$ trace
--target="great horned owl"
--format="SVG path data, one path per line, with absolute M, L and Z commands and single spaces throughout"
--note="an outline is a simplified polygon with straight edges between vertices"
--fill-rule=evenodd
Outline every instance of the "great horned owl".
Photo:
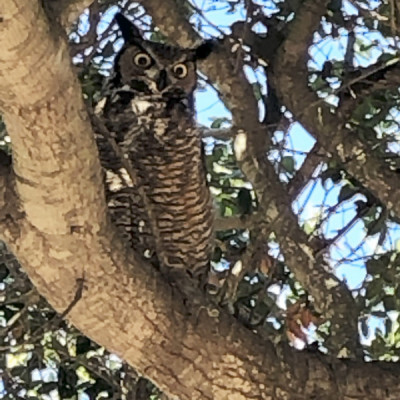
M 125 43 L 115 60 L 114 74 L 107 87 L 107 94 L 101 108 L 101 118 L 121 152 L 120 156 L 110 146 L 103 134 L 98 137 L 100 156 L 108 177 L 108 202 L 115 223 L 123 228 L 134 249 L 163 268 L 185 269 L 193 276 L 204 275 L 207 270 L 212 250 L 213 226 L 213 209 L 204 166 L 201 136 L 195 126 L 193 114 L 193 95 L 196 85 L 196 60 L 206 57 L 211 52 L 211 44 L 205 43 L 195 49 L 183 49 L 146 40 L 141 35 L 139 30 L 121 14 L 115 16 Z M 121 154 L 129 164 L 131 172 L 125 170 L 126 165 L 121 160 Z

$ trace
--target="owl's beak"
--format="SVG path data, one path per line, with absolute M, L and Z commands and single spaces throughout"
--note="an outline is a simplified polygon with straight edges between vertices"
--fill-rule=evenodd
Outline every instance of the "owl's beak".
M 165 70 L 161 70 L 158 77 L 156 83 L 157 89 L 160 93 L 161 92 L 167 87 L 169 82 L 168 83 L 167 73 Z

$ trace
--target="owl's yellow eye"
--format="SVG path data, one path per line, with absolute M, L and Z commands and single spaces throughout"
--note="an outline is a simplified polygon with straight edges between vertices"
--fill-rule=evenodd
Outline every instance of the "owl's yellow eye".
M 188 69 L 186 65 L 182 63 L 178 63 L 180 64 L 176 64 L 173 68 L 173 72 L 176 77 L 180 79 L 182 79 L 186 77 L 188 73 Z
M 139 53 L 134 56 L 134 63 L 138 66 L 144 68 L 146 68 L 150 66 L 152 62 L 152 60 L 150 56 L 148 54 L 144 53 Z

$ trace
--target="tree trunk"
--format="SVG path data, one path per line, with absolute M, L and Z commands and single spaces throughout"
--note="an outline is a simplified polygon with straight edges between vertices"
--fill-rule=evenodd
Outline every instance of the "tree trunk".
M 399 366 L 380 363 L 362 363 L 332 360 L 310 352 L 300 353 L 292 349 L 270 343 L 249 331 L 232 318 L 206 304 L 199 294 L 194 306 L 183 304 L 181 297 L 152 270 L 138 260 L 123 244 L 107 217 L 100 167 L 92 131 L 82 98 L 79 83 L 71 68 L 67 45 L 56 25 L 50 25 L 39 1 L 3 0 L 0 9 L 0 105 L 12 140 L 13 158 L 12 170 L 5 164 L 1 170 L 2 207 L 1 220 L 3 236 L 42 295 L 60 312 L 68 309 L 67 318 L 87 336 L 122 357 L 140 373 L 154 381 L 167 394 L 183 399 L 309 399 L 313 398 L 336 399 L 400 399 Z M 83 290 L 81 297 L 77 296 L 80 286 Z

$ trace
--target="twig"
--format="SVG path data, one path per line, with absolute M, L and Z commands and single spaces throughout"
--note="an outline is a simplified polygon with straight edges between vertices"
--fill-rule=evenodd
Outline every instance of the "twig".
M 352 85 L 365 79 L 377 72 L 383 70 L 388 67 L 388 63 L 377 66 L 377 67 L 367 71 L 358 77 L 356 77 L 352 79 L 348 82 L 338 88 L 333 90 L 330 94 L 331 95 L 329 96 L 338 94 Z M 325 103 L 326 98 L 318 98 L 318 99 L 310 103 L 307 107 L 307 109 L 311 109 L 312 108 L 322 104 Z M 299 120 L 299 118 L 306 112 L 304 111 L 297 113 L 296 115 L 296 119 Z M 396 60 L 397 63 L 400 60 Z
M 81 278 L 76 279 L 77 287 L 74 297 L 70 303 L 66 308 L 61 314 L 57 314 L 52 318 L 43 324 L 33 331 L 30 337 L 27 342 L 22 343 L 19 347 L 23 347 L 27 345 L 34 345 L 36 341 L 41 338 L 41 333 L 44 332 L 53 325 L 55 326 L 57 322 L 63 320 L 71 311 L 76 305 L 82 297 L 83 291 L 85 287 L 84 285 L 85 279 L 85 275 L 84 272 Z M 8 345 L 0 347 L 0 351 L 8 350 L 17 346 Z M 27 311 L 27 305 L 23 310 Z

